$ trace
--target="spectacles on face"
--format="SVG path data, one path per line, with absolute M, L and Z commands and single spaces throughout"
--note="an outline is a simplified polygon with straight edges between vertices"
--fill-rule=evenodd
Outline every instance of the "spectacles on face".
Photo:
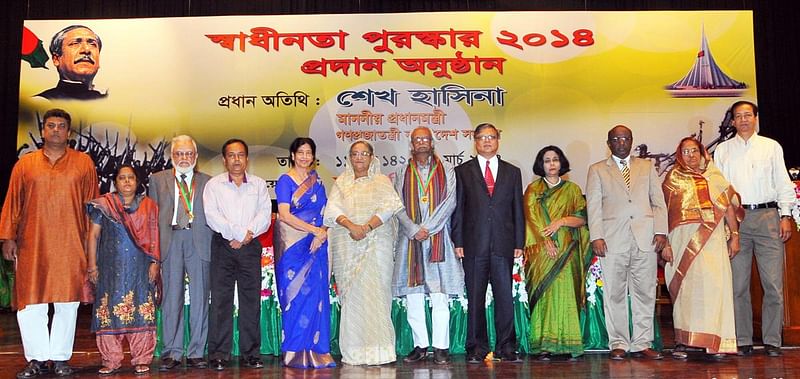
M 475 136 L 476 141 L 477 140 L 484 141 L 493 141 L 499 139 L 499 137 L 498 135 L 490 134 L 486 134 L 488 135 L 483 135 Z
M 364 158 L 368 157 L 372 155 L 369 151 L 355 151 L 350 153 L 350 157 L 353 158 L 361 157 Z
M 699 149 L 697 148 L 686 148 L 681 150 L 683 156 L 689 156 L 699 152 Z
M 174 157 L 181 158 L 191 158 L 195 156 L 195 152 L 191 151 L 175 151 L 172 153 Z
M 412 138 L 412 141 L 419 143 L 422 142 L 429 142 L 433 139 L 430 137 L 416 137 Z
M 756 116 L 752 113 L 748 112 L 746 113 L 739 113 L 734 115 L 734 119 L 736 120 L 751 119 L 752 119 Z
M 632 140 L 632 137 L 627 137 L 623 136 L 621 137 L 612 137 L 611 136 L 610 141 L 616 143 L 620 142 L 624 143 L 633 141 Z

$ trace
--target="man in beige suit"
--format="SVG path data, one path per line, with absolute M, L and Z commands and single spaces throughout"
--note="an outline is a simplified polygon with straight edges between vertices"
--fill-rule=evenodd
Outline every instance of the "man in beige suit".
M 660 180 L 651 161 L 630 156 L 633 139 L 631 130 L 623 125 L 617 125 L 608 132 L 607 144 L 612 153 L 612 157 L 593 164 L 588 171 L 586 191 L 590 236 L 594 253 L 598 256 L 604 275 L 604 310 L 609 338 L 610 358 L 616 360 L 624 359 L 628 350 L 633 356 L 661 360 L 662 354 L 651 349 L 654 333 L 653 324 L 656 287 L 657 253 L 666 245 L 667 215 Z M 627 300 L 629 293 L 630 297 L 633 333 L 629 334 L 629 318 Z

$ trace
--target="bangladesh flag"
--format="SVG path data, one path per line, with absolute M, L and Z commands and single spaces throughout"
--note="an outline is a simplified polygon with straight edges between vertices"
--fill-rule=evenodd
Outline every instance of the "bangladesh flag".
M 22 59 L 28 62 L 32 68 L 43 68 L 48 69 L 45 65 L 49 58 L 44 48 L 41 40 L 31 31 L 27 27 L 23 26 L 22 41 L 22 50 L 21 48 Z

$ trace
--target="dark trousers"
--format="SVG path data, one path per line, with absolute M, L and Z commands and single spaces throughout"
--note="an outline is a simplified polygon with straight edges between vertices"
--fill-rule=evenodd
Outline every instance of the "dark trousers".
M 494 302 L 494 320 L 496 335 L 496 345 L 494 350 L 496 355 L 505 355 L 516 351 L 516 338 L 514 324 L 514 315 L 512 291 L 512 281 L 513 257 L 505 257 L 487 254 L 475 256 L 465 256 L 462 261 L 465 275 L 465 280 L 468 303 L 468 315 L 466 345 L 467 356 L 476 355 L 481 359 L 490 351 L 488 337 L 485 304 L 486 300 L 487 285 L 491 282 Z
M 208 335 L 208 359 L 229 359 L 232 347 L 233 327 L 233 311 L 234 287 L 238 282 L 238 293 L 239 314 L 238 322 L 240 358 L 256 357 L 260 356 L 260 298 L 261 276 L 261 255 L 262 247 L 259 241 L 255 239 L 238 250 L 231 248 L 228 241 L 216 232 L 211 240 L 211 265 L 210 269 L 211 299 Z

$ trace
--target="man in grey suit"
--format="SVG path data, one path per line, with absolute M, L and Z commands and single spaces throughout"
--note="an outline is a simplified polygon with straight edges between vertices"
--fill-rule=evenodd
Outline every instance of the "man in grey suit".
M 654 335 L 653 322 L 656 291 L 657 254 L 666 246 L 667 214 L 660 180 L 651 161 L 630 156 L 633 139 L 631 130 L 623 125 L 617 125 L 608 132 L 607 144 L 613 156 L 591 165 L 588 172 L 586 192 L 590 237 L 594 254 L 598 256 L 603 271 L 605 300 L 604 307 L 611 359 L 623 360 L 629 350 L 636 357 L 662 359 L 663 355 L 651 348 Z M 629 333 L 628 294 L 630 298 L 633 333 Z
M 163 344 L 161 370 L 166 371 L 179 366 L 183 357 L 184 317 L 184 274 L 189 276 L 190 313 L 190 340 L 186 354 L 188 367 L 205 368 L 209 365 L 203 357 L 206 344 L 208 327 L 210 247 L 212 232 L 206 223 L 202 194 L 210 176 L 195 170 L 198 155 L 195 141 L 190 136 L 180 135 L 172 139 L 171 155 L 174 168 L 151 175 L 148 194 L 159 206 L 159 225 L 162 266 L 163 298 L 161 306 Z

